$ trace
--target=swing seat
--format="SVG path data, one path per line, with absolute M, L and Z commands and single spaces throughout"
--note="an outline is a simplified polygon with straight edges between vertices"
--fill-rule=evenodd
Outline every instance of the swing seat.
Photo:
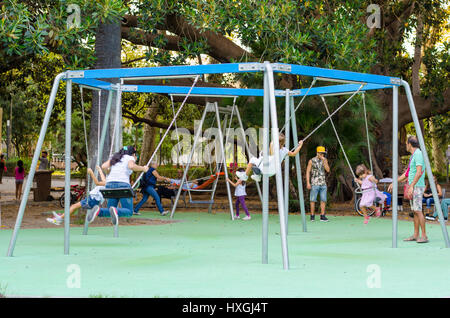
M 196 201 L 190 200 L 189 203 L 192 204 L 213 204 L 214 202 L 213 200 L 207 201 Z
M 135 196 L 135 195 L 134 191 L 129 188 L 118 188 L 114 189 L 104 189 L 100 190 L 104 198 L 109 199 L 131 198 Z

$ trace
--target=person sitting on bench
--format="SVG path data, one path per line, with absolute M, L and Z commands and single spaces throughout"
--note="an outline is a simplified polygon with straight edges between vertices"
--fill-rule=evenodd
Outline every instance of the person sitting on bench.
M 110 160 L 107 161 L 102 164 L 102 169 L 109 171 L 109 173 L 106 178 L 106 184 L 105 189 L 112 189 L 127 188 L 133 191 L 130 183 L 130 177 L 134 170 L 139 172 L 141 171 L 146 172 L 150 169 L 146 166 L 141 166 L 136 164 L 136 148 L 132 146 L 125 146 L 118 152 L 113 155 Z M 133 197 L 123 198 L 117 199 L 113 198 L 107 199 L 107 208 L 100 209 L 98 216 L 101 217 L 105 217 L 110 216 L 113 225 L 118 224 L 119 216 L 131 217 L 133 213 Z M 119 201 L 122 207 L 118 208 Z

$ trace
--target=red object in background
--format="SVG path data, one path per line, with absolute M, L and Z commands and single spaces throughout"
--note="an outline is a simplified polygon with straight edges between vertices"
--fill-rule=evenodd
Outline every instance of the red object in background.
M 236 163 L 230 163 L 230 167 L 231 173 L 235 173 L 238 167 L 238 164 Z

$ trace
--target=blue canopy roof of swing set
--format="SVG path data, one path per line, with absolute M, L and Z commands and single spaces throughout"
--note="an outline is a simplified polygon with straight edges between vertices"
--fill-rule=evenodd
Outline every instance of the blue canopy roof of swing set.
M 226 64 L 193 65 L 134 68 L 106 69 L 99 69 L 75 71 L 67 71 L 65 80 L 71 80 L 77 84 L 94 89 L 117 90 L 117 85 L 104 81 L 104 79 L 123 79 L 122 92 L 132 92 L 153 93 L 186 95 L 192 87 L 180 86 L 156 85 L 126 85 L 125 81 L 135 80 L 167 79 L 181 77 L 193 77 L 197 75 L 210 74 L 263 72 L 265 68 L 265 63 L 230 63 Z M 296 75 L 310 76 L 323 81 L 339 82 L 342 84 L 316 87 L 305 89 L 292 90 L 289 95 L 294 96 L 336 94 L 342 94 L 354 92 L 358 90 L 364 91 L 388 88 L 401 85 L 401 78 L 394 77 L 314 67 L 290 64 L 272 63 L 273 73 L 284 73 Z M 252 88 L 228 88 L 206 87 L 193 87 L 191 95 L 232 97 L 237 96 L 264 96 L 264 90 Z M 285 90 L 275 90 L 275 95 L 280 98 L 286 95 Z

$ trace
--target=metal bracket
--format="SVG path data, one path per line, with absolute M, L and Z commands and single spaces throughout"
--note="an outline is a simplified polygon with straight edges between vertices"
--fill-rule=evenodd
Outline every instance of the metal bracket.
M 207 103 L 206 106 L 206 112 L 213 112 L 217 111 L 215 109 L 215 104 L 213 103 Z
M 67 71 L 67 77 L 68 79 L 73 78 L 84 78 L 84 71 Z
M 291 72 L 291 65 L 287 64 L 286 64 L 275 63 L 271 64 L 274 71 Z
M 263 71 L 264 69 L 264 65 L 260 63 L 245 63 L 243 64 L 239 64 L 238 69 L 239 67 L 239 71 Z
M 138 90 L 138 86 L 136 85 L 121 85 L 121 90 L 124 91 L 133 92 L 137 92 Z
M 390 78 L 391 85 L 392 84 L 397 85 L 401 85 L 401 79 L 399 78 Z

